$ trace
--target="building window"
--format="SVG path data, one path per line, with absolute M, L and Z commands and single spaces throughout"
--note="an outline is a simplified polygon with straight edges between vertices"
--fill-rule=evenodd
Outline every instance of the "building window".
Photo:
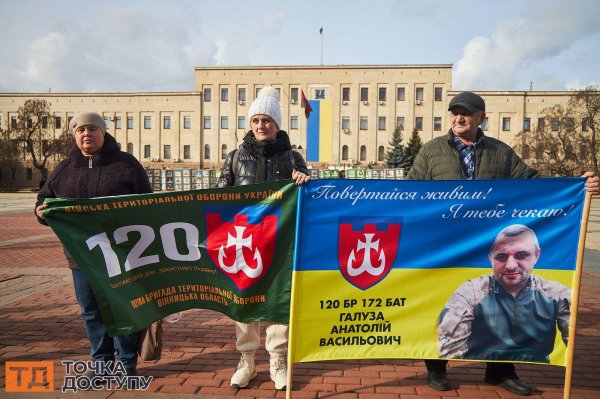
M 350 118 L 348 117 L 342 117 L 342 129 L 349 129 L 350 127 Z
M 16 127 L 17 129 L 17 117 L 15 116 L 11 116 L 11 128 L 15 129 Z
M 246 89 L 244 88 L 238 88 L 238 101 L 241 102 L 245 102 L 246 100 Z
M 73 116 L 68 116 L 67 119 L 67 126 L 69 126 L 73 118 Z
M 396 129 L 399 129 L 404 130 L 404 117 L 397 117 L 396 120 Z
M 440 87 L 435 87 L 434 90 L 434 101 L 442 101 L 442 88 Z
M 190 129 L 191 127 L 191 117 L 189 116 L 184 116 L 183 121 L 183 125 L 184 129 Z
M 387 99 L 387 90 L 385 87 L 381 87 L 379 88 L 378 99 L 380 101 L 386 101 Z
M 151 127 L 151 117 L 149 116 L 144 116 L 144 129 L 150 129 Z
M 223 144 L 221 148 L 221 159 L 224 160 L 227 158 L 228 150 L 228 148 L 226 144 Z
M 298 117 L 296 116 L 292 116 L 290 119 L 290 129 L 298 129 Z
M 551 128 L 552 132 L 557 132 L 559 129 L 559 124 L 560 126 L 559 119 L 557 118 L 552 118 L 551 123 Z
M 386 128 L 386 117 L 378 117 L 378 130 L 385 130 Z
M 228 88 L 221 88 L 221 101 L 225 102 L 229 101 L 228 96 Z
M 204 95 L 204 102 L 211 102 L 212 100 L 212 93 L 211 88 L 205 88 L 203 95 Z
M 28 117 L 26 121 L 26 126 L 29 130 L 30 129 L 33 127 L 33 121 L 31 117 Z
M 503 117 L 502 120 L 502 130 L 505 131 L 509 131 L 510 129 L 510 117 Z
M 361 93 L 360 98 L 361 101 L 366 102 L 368 101 L 368 88 L 366 87 L 362 87 L 360 90 Z
M 574 129 L 574 118 L 570 117 L 566 117 L 568 118 L 565 118 L 565 126 L 566 130 L 570 132 L 571 131 Z
M 299 98 L 298 92 L 298 88 L 291 88 L 290 93 L 290 100 L 297 102 Z
M 397 90 L 397 101 L 405 101 L 405 88 L 403 87 L 398 87 Z
M 107 129 L 110 129 L 110 120 L 108 116 L 104 116 L 103 118 L 106 126 L 107 126 Z
M 422 130 L 423 128 L 423 117 L 416 117 L 415 120 L 415 128 L 418 130 Z
M 347 159 L 348 161 L 348 147 L 347 145 L 343 145 L 342 148 L 342 160 L 346 161 Z
M 134 125 L 134 121 L 133 116 L 128 116 L 127 119 L 127 129 L 133 129 Z
M 378 161 L 384 161 L 385 154 L 385 150 L 384 146 L 379 146 L 378 151 Z
M 228 129 L 228 116 L 221 116 L 221 120 L 220 125 L 221 129 Z
M 261 89 L 261 87 L 256 87 L 255 90 L 255 98 L 259 97 L 258 96 L 258 94 Z
M 360 161 L 366 161 L 366 146 L 364 145 L 363 144 L 360 148 Z
M 163 148 L 163 158 L 166 159 L 170 159 L 171 157 L 171 146 L 169 145 L 164 145 Z
M 204 148 L 204 159 L 210 159 L 210 145 L 208 144 L 206 144 Z
M 49 141 L 44 139 L 43 141 L 42 139 L 42 153 L 48 152 L 47 151 L 49 147 Z
M 55 117 L 55 128 L 60 129 L 62 126 L 62 121 L 61 117 Z
M 41 127 L 44 129 L 48 128 L 48 118 L 46 116 L 42 116 Z
M 183 148 L 183 155 L 184 159 L 190 159 L 191 157 L 191 146 L 189 145 L 184 145 Z
M 133 143 L 128 143 L 127 146 L 127 151 L 128 153 L 133 155 L 134 150 L 134 146 Z
M 169 116 L 164 116 L 163 119 L 163 128 L 166 129 L 170 129 L 171 127 L 171 117 Z
M 121 129 L 121 118 L 122 117 L 119 116 L 115 117 L 115 129 Z
M 365 115 L 364 117 L 360 117 L 360 129 L 363 130 L 367 130 L 368 128 L 368 119 Z
M 582 120 L 582 125 L 581 123 L 582 128 L 582 132 L 587 132 L 589 128 L 589 117 L 584 117 Z
M 527 117 L 523 119 L 523 130 L 526 131 L 530 131 L 531 129 L 531 118 Z
M 203 119 L 203 123 L 204 129 L 211 129 L 211 117 L 209 116 L 204 116 Z
M 144 158 L 150 158 L 151 156 L 151 146 L 149 145 L 144 145 Z
M 543 131 L 545 128 L 545 118 L 541 117 L 539 118 L 538 119 L 537 130 L 539 131 Z
M 488 129 L 488 117 L 485 117 L 484 121 L 482 122 L 480 126 L 483 131 L 487 131 Z
M 237 123 L 238 130 L 239 129 L 244 129 L 246 128 L 245 117 L 246 116 L 238 116 Z
M 419 101 L 423 101 L 424 95 L 424 89 L 421 87 L 417 87 L 415 93 L 415 100 Z
M 441 131 L 442 127 L 442 118 L 440 117 L 434 117 L 434 131 Z
M 342 90 L 342 101 L 350 102 L 350 87 L 343 87 Z

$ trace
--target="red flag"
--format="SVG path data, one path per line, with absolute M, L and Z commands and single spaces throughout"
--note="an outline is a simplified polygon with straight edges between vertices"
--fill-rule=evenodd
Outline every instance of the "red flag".
M 301 92 L 301 107 L 304 108 L 305 108 L 305 114 L 306 118 L 309 118 L 310 114 L 313 110 L 304 93 L 302 89 Z

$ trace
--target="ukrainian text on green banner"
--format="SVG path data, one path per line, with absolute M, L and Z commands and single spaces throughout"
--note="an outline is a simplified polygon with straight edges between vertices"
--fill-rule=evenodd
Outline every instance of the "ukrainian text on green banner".
M 289 319 L 289 301 L 296 212 L 297 185 L 284 181 L 229 188 L 84 199 L 50 199 L 43 215 L 91 284 L 110 335 L 123 335 L 142 329 L 152 322 L 172 313 L 192 308 L 205 308 L 221 312 L 235 320 L 247 322 L 262 320 L 287 323 Z

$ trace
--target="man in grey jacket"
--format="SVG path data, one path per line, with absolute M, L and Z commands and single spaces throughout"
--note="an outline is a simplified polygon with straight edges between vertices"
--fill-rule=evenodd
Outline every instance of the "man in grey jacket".
M 531 273 L 542 252 L 535 232 L 525 225 L 513 224 L 502 229 L 495 239 L 488 256 L 492 267 L 492 273 L 468 280 L 456 289 L 442 310 L 438 330 L 440 357 L 454 359 L 515 360 L 534 362 L 549 362 L 549 356 L 554 349 L 557 327 L 561 334 L 563 341 L 567 345 L 569 330 L 571 289 L 558 282 L 544 279 Z
M 435 138 L 424 145 L 418 154 L 407 177 L 410 180 L 431 180 L 536 178 L 541 176 L 535 169 L 531 168 L 506 144 L 496 139 L 486 136 L 479 127 L 486 117 L 484 100 L 476 93 L 461 92 L 451 100 L 449 106 L 451 128 L 447 135 Z M 485 382 L 500 386 L 518 395 L 525 396 L 531 394 L 531 387 L 517 376 L 514 364 L 488 362 L 485 374 Z M 434 390 L 449 390 L 446 372 L 447 360 L 431 360 L 425 360 L 428 373 L 428 383 Z M 594 194 L 600 193 L 600 180 L 591 172 L 586 172 L 586 190 Z

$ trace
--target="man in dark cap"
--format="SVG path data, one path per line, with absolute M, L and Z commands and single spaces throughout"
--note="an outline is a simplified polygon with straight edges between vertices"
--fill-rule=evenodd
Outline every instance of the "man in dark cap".
M 431 180 L 536 178 L 541 176 L 536 170 L 529 167 L 514 151 L 510 146 L 497 139 L 485 135 L 479 126 L 485 119 L 485 102 L 478 94 L 470 92 L 461 92 L 450 101 L 448 109 L 450 113 L 450 129 L 446 135 L 432 139 L 421 148 L 407 176 L 408 180 Z M 500 386 L 515 394 L 525 396 L 531 394 L 531 387 L 517 376 L 514 364 L 488 362 L 485 374 L 485 382 Z M 447 360 L 425 360 L 428 373 L 428 383 L 434 390 L 449 390 L 446 372 Z M 587 172 L 583 175 L 588 178 L 586 182 L 586 190 L 594 194 L 600 193 L 600 180 L 591 172 Z

